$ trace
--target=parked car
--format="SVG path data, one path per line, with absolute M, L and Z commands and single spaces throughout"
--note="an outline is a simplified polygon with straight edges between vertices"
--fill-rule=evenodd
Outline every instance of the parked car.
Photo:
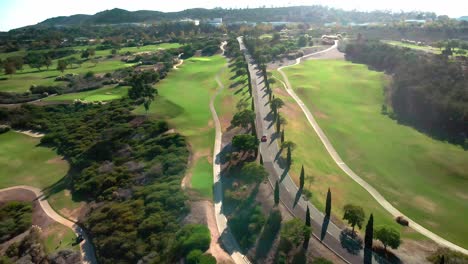
M 265 135 L 261 137 L 261 142 L 267 142 L 267 137 Z

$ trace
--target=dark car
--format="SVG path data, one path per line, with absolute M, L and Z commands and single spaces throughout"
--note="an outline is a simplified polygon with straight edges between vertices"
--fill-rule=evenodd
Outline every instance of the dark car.
M 267 142 L 267 137 L 266 136 L 262 136 L 261 138 L 261 142 Z

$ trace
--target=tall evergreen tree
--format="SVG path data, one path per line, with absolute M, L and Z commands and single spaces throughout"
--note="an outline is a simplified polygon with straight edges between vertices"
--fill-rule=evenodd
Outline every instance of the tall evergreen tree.
M 251 106 L 252 111 L 255 111 L 254 99 L 252 97 Z
M 285 142 L 284 141 L 284 128 L 281 133 L 281 143 Z
M 280 182 L 276 181 L 274 192 L 274 199 L 275 205 L 276 207 L 279 203 L 280 198 L 279 189 L 279 183 Z
M 280 133 L 281 127 L 280 115 L 278 114 L 275 116 L 277 117 L 276 120 L 276 132 L 279 133 Z
M 331 198 L 332 200 L 330 188 L 328 188 L 328 190 L 326 200 L 326 207 L 325 209 L 326 217 L 330 218 L 331 214 Z
M 260 155 L 260 165 L 263 165 L 263 158 L 261 154 Z
M 299 189 L 303 189 L 305 180 L 304 166 L 302 165 L 300 177 L 300 184 Z
M 311 222 L 310 211 L 309 207 L 307 205 L 306 215 L 305 222 L 306 226 L 310 226 L 309 227 L 311 226 Z
M 373 215 L 372 212 L 369 218 L 368 222 L 366 226 L 365 233 L 365 248 L 368 249 L 372 249 L 373 237 Z
M 291 147 L 292 146 L 288 145 L 287 154 L 287 166 L 290 167 L 292 163 L 291 151 Z

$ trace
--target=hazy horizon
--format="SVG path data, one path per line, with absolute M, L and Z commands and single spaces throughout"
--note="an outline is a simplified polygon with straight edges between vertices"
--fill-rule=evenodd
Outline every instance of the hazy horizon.
M 369 0 L 357 0 L 353 1 L 339 0 L 331 2 L 323 0 L 291 0 L 287 1 L 275 0 L 266 1 L 264 0 L 257 1 L 239 0 L 231 2 L 210 0 L 200 1 L 190 1 L 186 0 L 158 3 L 154 1 L 138 0 L 131 1 L 125 0 L 107 0 L 93 1 L 89 0 L 73 1 L 49 0 L 0 0 L 0 31 L 7 31 L 16 28 L 36 24 L 49 18 L 60 16 L 67 16 L 77 14 L 87 14 L 91 15 L 101 11 L 117 8 L 125 9 L 130 11 L 143 10 L 150 10 L 168 12 L 179 11 L 192 8 L 213 8 L 217 7 L 228 8 L 251 8 L 264 6 L 269 7 L 275 7 L 305 5 L 319 5 L 348 10 L 370 11 L 377 10 L 388 10 L 396 12 L 401 11 L 416 11 L 433 12 L 439 15 L 447 15 L 454 18 L 468 14 L 468 3 L 464 4 L 454 0 L 440 1 L 431 3 L 424 1 L 408 1 L 400 0 L 381 2 Z

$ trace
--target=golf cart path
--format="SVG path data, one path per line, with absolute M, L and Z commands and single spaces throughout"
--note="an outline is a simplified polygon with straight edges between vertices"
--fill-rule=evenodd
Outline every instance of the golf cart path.
M 330 155 L 334 161 L 341 169 L 344 172 L 373 196 L 378 203 L 394 217 L 402 216 L 407 219 L 411 228 L 441 245 L 468 255 L 468 250 L 453 243 L 439 236 L 420 225 L 405 215 L 397 209 L 389 202 L 372 186 L 352 171 L 348 166 L 341 158 L 325 134 L 316 121 L 314 117 L 308 108 L 294 91 L 290 83 L 286 74 L 282 70 L 285 68 L 294 66 L 299 64 L 301 60 L 314 55 L 334 50 L 337 48 L 337 40 L 332 47 L 325 50 L 307 55 L 296 59 L 296 63 L 291 65 L 281 67 L 277 69 L 285 81 L 280 80 L 289 94 L 296 102 L 300 107 L 304 113 L 309 123 L 313 128 Z
M 241 254 L 240 248 L 235 238 L 227 225 L 227 219 L 222 211 L 223 201 L 223 190 L 221 180 L 221 164 L 219 159 L 219 155 L 221 151 L 222 135 L 221 125 L 214 104 L 217 95 L 225 88 L 219 77 L 224 68 L 216 75 L 215 79 L 218 85 L 218 89 L 211 99 L 209 105 L 215 126 L 215 138 L 213 154 L 213 169 L 214 191 L 214 200 L 215 218 L 219 233 L 221 237 L 220 237 L 225 249 L 232 259 L 236 264 L 245 263 L 250 263 L 245 255 Z M 224 52 L 224 46 L 227 42 L 223 42 L 220 49 Z
M 93 246 L 85 232 L 75 223 L 61 216 L 54 211 L 46 199 L 44 199 L 44 195 L 42 191 L 38 188 L 30 186 L 21 185 L 2 189 L 0 189 L 0 192 L 4 192 L 14 190 L 25 190 L 35 193 L 36 198 L 45 214 L 55 221 L 71 229 L 78 235 L 82 235 L 84 239 L 80 244 L 80 248 L 82 259 L 82 263 L 89 264 L 97 264 L 96 258 L 95 258 Z

